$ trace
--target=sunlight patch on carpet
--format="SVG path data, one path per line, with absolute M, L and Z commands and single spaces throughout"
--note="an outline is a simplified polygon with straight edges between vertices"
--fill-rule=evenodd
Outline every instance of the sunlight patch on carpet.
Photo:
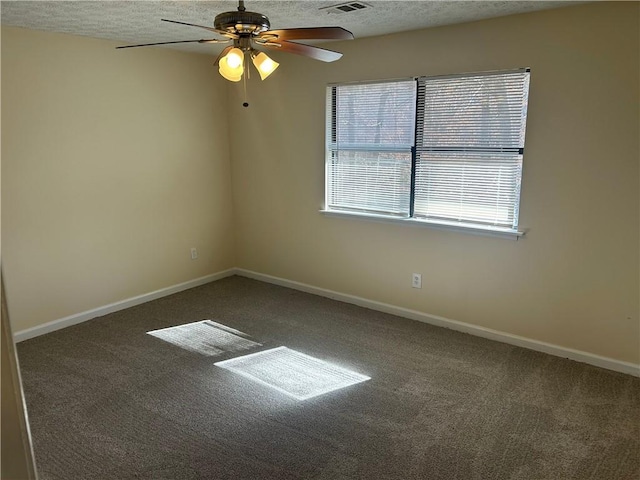
M 247 334 L 210 320 L 201 321 L 147 332 L 148 334 L 182 348 L 189 351 L 209 356 L 217 356 L 224 353 L 236 352 L 250 349 L 262 345 L 249 339 Z
M 362 382 L 371 378 L 285 347 L 279 347 L 274 349 L 254 353 L 215 363 L 219 367 L 224 368 L 279 391 L 298 400 L 304 400 Z

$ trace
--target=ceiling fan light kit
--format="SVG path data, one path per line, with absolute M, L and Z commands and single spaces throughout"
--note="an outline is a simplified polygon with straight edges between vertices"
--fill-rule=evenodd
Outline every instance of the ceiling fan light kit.
M 269 18 L 259 13 L 246 11 L 243 0 L 239 0 L 238 11 L 220 13 L 214 18 L 214 27 L 163 19 L 163 21 L 200 28 L 217 34 L 223 38 L 174 41 L 116 47 L 117 49 L 183 43 L 223 43 L 233 41 L 233 46 L 227 46 L 220 54 L 215 62 L 222 77 L 233 82 L 240 82 L 245 72 L 245 61 L 250 57 L 262 81 L 277 69 L 279 64 L 266 55 L 261 49 L 271 49 L 306 56 L 325 62 L 331 62 L 341 58 L 342 53 L 310 45 L 299 43 L 298 40 L 345 40 L 354 38 L 352 33 L 340 27 L 317 27 L 270 30 Z
M 224 57 L 219 60 L 219 74 L 229 81 L 237 82 L 241 80 L 244 70 L 244 53 L 238 48 L 232 48 Z
M 278 68 L 279 64 L 273 60 L 264 53 L 260 52 L 256 54 L 252 54 L 252 59 L 253 63 L 257 70 L 262 80 L 266 78 Z

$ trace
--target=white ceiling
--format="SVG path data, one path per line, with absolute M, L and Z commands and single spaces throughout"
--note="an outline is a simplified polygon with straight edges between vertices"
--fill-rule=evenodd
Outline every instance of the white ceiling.
M 238 2 L 230 1 L 129 1 L 1 1 L 1 24 L 6 25 L 121 41 L 122 45 L 217 37 L 201 29 L 161 22 L 161 18 L 212 26 L 214 17 L 220 12 L 236 10 Z M 298 1 L 246 0 L 247 10 L 261 13 L 269 17 L 272 28 L 285 28 L 327 26 L 340 26 L 353 32 L 356 38 L 451 24 L 532 11 L 561 7 L 584 2 L 576 1 L 392 1 L 366 0 L 370 8 L 346 13 L 328 13 L 320 8 L 346 3 L 341 1 Z M 195 43 L 164 47 L 215 55 L 224 47 L 219 45 Z

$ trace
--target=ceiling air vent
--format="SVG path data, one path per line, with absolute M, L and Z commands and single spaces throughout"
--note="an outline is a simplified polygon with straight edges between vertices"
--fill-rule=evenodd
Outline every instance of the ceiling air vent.
M 328 7 L 323 7 L 318 10 L 323 10 L 329 13 L 345 13 L 357 11 L 369 8 L 372 6 L 363 2 L 348 2 L 346 3 L 340 4 Z

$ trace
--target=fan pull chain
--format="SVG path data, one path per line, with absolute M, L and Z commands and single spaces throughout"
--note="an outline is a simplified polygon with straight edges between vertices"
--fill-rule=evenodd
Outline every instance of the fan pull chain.
M 248 63 L 246 59 L 246 54 L 244 57 L 245 68 L 244 69 L 243 81 L 244 97 L 243 107 L 247 107 L 250 105 L 247 101 L 247 78 L 249 75 L 250 70 L 249 67 Z

